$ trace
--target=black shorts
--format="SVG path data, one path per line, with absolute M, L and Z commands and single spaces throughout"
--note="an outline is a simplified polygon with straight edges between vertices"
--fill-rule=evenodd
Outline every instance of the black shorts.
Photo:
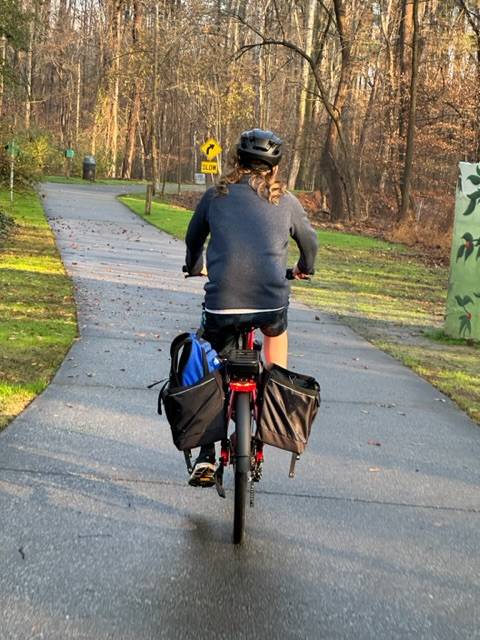
M 265 336 L 276 337 L 286 331 L 288 324 L 287 316 L 288 306 L 282 309 L 277 311 L 266 311 L 243 314 L 217 314 L 204 311 L 202 317 L 202 323 L 203 337 L 210 342 L 217 352 L 227 351 L 238 346 L 238 339 L 241 333 L 249 330 L 253 328 L 259 328 Z

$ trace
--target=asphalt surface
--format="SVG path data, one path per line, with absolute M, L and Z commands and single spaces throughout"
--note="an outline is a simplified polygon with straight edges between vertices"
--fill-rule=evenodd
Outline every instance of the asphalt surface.
M 237 638 L 319 639 L 480 638 L 480 430 L 446 398 L 420 378 L 328 316 L 297 305 L 290 312 L 290 365 L 320 380 L 323 402 L 307 452 L 300 462 L 295 480 L 288 479 L 289 455 L 269 447 L 255 508 L 248 513 L 247 543 L 241 548 L 231 546 L 232 494 L 222 501 L 215 491 L 189 488 L 183 459 L 171 443 L 167 422 L 156 415 L 156 392 L 145 387 L 168 372 L 168 345 L 175 334 L 198 326 L 202 281 L 182 278 L 183 245 L 140 220 L 114 199 L 115 188 L 44 185 L 46 210 L 67 267 L 75 282 L 81 334 L 49 388 L 0 435 L 0 639 L 119 640 Z

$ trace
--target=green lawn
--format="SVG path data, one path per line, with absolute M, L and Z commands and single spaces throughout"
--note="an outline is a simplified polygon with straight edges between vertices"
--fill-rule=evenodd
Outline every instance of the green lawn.
M 0 430 L 39 393 L 45 388 L 60 364 L 77 333 L 76 315 L 71 281 L 66 275 L 37 194 L 32 192 L 16 194 L 13 208 L 9 202 L 7 191 L 0 191 L 0 208 L 15 220 L 15 226 L 0 238 Z
M 414 250 L 372 238 L 340 232 L 318 230 L 320 249 L 317 261 L 317 274 L 311 282 L 294 281 L 291 289 L 297 299 L 311 306 L 336 315 L 357 332 L 419 373 L 452 398 L 477 421 L 480 422 L 480 345 L 445 339 L 441 329 L 445 304 L 449 270 L 445 267 L 433 266 Z M 151 216 L 144 216 L 144 199 L 142 195 L 127 195 L 119 199 L 152 224 L 183 240 L 191 212 L 164 202 L 153 202 Z M 292 245 L 291 262 L 295 261 L 295 249 Z
M 64 176 L 45 176 L 42 178 L 42 182 L 46 182 L 66 184 L 84 184 L 82 185 L 90 184 L 90 182 L 85 180 L 81 177 L 75 176 L 68 178 Z M 107 185 L 147 184 L 147 182 L 142 180 L 134 180 L 112 179 L 104 179 L 100 178 L 95 180 L 94 184 Z

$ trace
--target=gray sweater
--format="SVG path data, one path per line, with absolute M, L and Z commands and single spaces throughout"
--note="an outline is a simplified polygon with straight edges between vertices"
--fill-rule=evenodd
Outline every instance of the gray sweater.
M 207 309 L 214 310 L 241 309 L 276 309 L 288 305 L 289 285 L 285 277 L 286 272 L 289 237 L 294 239 L 300 251 L 299 268 L 303 273 L 313 274 L 317 245 L 316 234 L 312 228 L 302 207 L 296 197 L 289 193 L 282 196 L 278 205 L 274 205 L 259 197 L 246 180 L 229 186 L 229 194 L 218 195 L 214 186 L 206 191 L 198 204 L 188 227 L 186 238 L 186 263 L 189 273 L 198 275 L 203 267 L 203 247 L 209 233 L 210 238 L 207 250 L 208 281 L 205 286 L 205 304 Z

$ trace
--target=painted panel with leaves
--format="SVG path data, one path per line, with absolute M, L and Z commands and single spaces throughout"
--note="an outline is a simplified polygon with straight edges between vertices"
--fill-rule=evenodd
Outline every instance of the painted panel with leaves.
M 452 244 L 450 278 L 446 313 L 445 330 L 447 334 L 453 337 L 480 340 L 480 164 L 461 162 L 456 197 L 455 219 Z

